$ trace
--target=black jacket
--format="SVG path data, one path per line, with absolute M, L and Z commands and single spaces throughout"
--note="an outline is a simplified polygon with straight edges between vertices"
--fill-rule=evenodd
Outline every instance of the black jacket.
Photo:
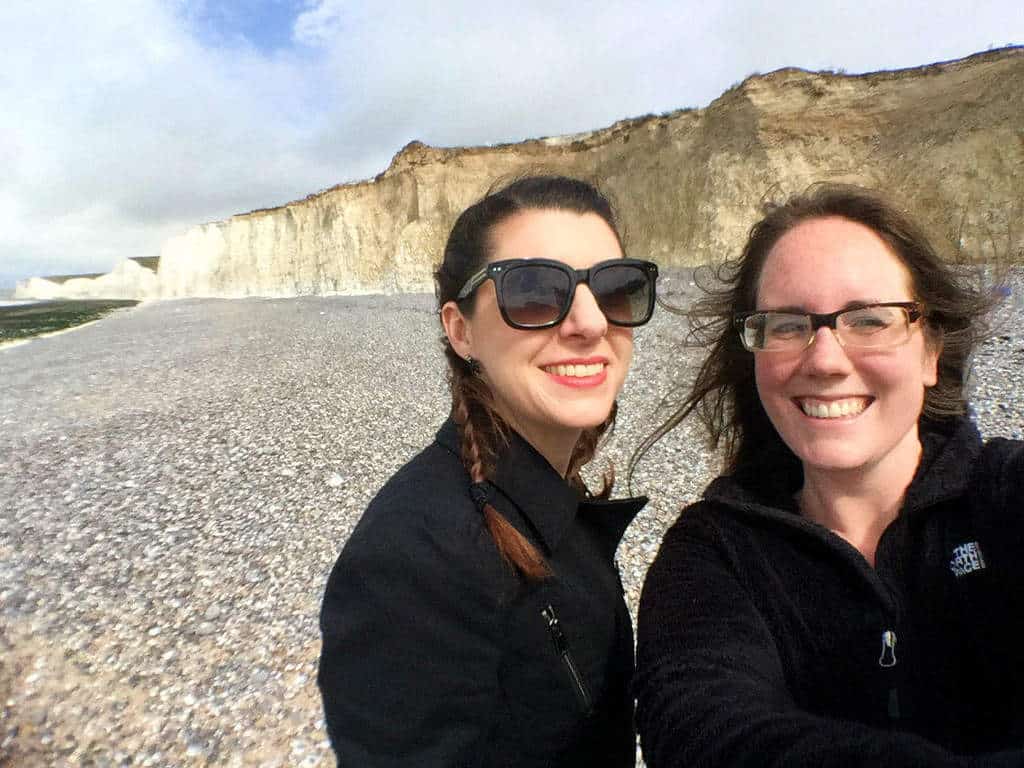
M 449 419 L 434 442 L 392 477 L 372 502 L 346 544 L 330 576 L 321 611 L 322 650 L 318 681 L 323 697 L 328 733 L 341 766 L 634 766 L 636 752 L 629 684 L 634 665 L 632 628 L 613 558 L 620 537 L 646 500 L 583 501 L 530 445 L 516 435 L 497 461 L 489 501 L 546 556 L 555 576 L 539 583 L 526 583 L 503 562 L 469 493 L 470 480 L 458 455 L 458 430 Z
M 647 766 L 907 766 L 1024 765 L 1024 460 L 1024 444 L 996 438 L 983 446 L 972 423 L 966 421 L 922 433 L 923 457 L 897 518 L 882 534 L 873 569 L 855 548 L 827 529 L 799 516 L 792 497 L 803 481 L 798 462 L 767 457 L 751 471 L 713 481 L 701 501 L 685 509 L 666 536 L 644 584 L 638 618 L 637 721 Z

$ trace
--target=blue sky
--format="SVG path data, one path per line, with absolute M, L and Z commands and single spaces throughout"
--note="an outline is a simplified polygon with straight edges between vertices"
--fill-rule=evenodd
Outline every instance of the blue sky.
M 353 0 L 118 0 L 6 0 L 0 4 L 0 220 L 0 289 L 30 275 L 105 271 L 127 256 L 156 255 L 163 241 L 195 224 L 293 200 L 339 183 L 374 176 L 411 139 L 447 146 L 488 144 L 597 129 L 627 117 L 704 105 L 750 74 L 789 66 L 862 72 L 922 65 L 1024 41 L 1024 4 L 1018 0 L 895 2 L 891 0 L 690 3 L 662 0 L 491 3 L 463 0 L 357 2 Z
M 298 16 L 309 7 L 307 3 L 287 0 L 237 0 L 233 2 L 197 2 L 180 4 L 179 13 L 192 27 L 196 35 L 204 44 L 216 47 L 223 47 L 251 45 L 267 56 L 294 47 L 293 26 Z

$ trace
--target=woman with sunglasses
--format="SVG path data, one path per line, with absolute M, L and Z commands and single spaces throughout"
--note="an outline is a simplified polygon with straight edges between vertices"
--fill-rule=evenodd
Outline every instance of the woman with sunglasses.
M 963 383 L 968 359 L 980 336 L 988 299 L 961 284 L 913 223 L 874 194 L 860 188 L 827 185 L 774 207 L 753 227 L 739 261 L 724 269 L 724 288 L 694 309 L 693 318 L 709 335 L 710 350 L 680 411 L 659 432 L 663 433 L 696 409 L 716 446 L 724 443 L 727 469 L 669 530 L 645 581 L 638 619 L 637 716 L 647 766 L 941 766 L 1024 765 L 1024 566 L 1024 444 L 999 438 L 983 442 L 968 415 Z
M 435 277 L 452 397 L 451 416 L 428 447 L 399 471 L 375 497 L 345 546 L 328 581 L 321 614 L 323 644 L 318 681 L 323 696 L 327 730 L 340 764 L 364 766 L 633 766 L 635 761 L 633 700 L 628 688 L 633 668 L 632 628 L 613 558 L 619 539 L 646 499 L 609 500 L 610 481 L 597 493 L 588 492 L 580 473 L 615 418 L 615 401 L 631 364 L 633 328 L 648 322 L 654 309 L 656 265 L 624 257 L 610 203 L 590 184 L 563 177 L 528 177 L 490 194 L 457 217 Z

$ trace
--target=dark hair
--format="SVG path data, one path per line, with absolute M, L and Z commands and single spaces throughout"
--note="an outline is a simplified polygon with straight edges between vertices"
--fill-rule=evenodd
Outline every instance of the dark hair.
M 985 318 L 993 303 L 989 296 L 968 286 L 938 254 L 921 228 L 878 192 L 851 185 L 820 183 L 780 204 L 768 203 L 763 208 L 764 217 L 752 227 L 739 259 L 725 262 L 714 271 L 720 287 L 711 290 L 689 313 L 693 337 L 710 350 L 681 406 L 641 444 L 633 456 L 632 465 L 660 438 L 695 410 L 708 432 L 712 448 L 724 442 L 726 469 L 731 474 L 765 452 L 789 451 L 775 430 L 761 404 L 755 385 L 753 355 L 744 349 L 731 321 L 735 313 L 756 308 L 758 284 L 766 258 L 774 245 L 789 230 L 810 219 L 840 217 L 869 227 L 888 245 L 910 273 L 914 297 L 924 305 L 924 326 L 928 343 L 941 344 L 936 385 L 926 390 L 921 419 L 943 421 L 966 412 L 965 381 L 971 354 L 987 329 Z
M 606 222 L 622 246 L 610 201 L 593 184 L 567 176 L 526 176 L 490 191 L 479 201 L 465 210 L 455 221 L 445 248 L 443 261 L 434 274 L 438 308 L 455 299 L 465 282 L 487 262 L 495 249 L 490 236 L 497 225 L 520 212 L 530 210 L 556 210 L 598 215 Z M 446 336 L 441 337 L 449 368 L 453 418 L 460 428 L 462 459 L 473 483 L 484 481 L 493 473 L 497 456 L 508 435 L 508 426 L 494 408 L 493 396 L 487 383 L 451 346 Z M 550 570 L 537 548 L 488 503 L 483 510 L 486 524 L 502 557 L 528 579 L 541 579 L 550 575 Z M 599 426 L 584 430 L 571 456 L 567 474 L 568 482 L 582 495 L 591 496 L 580 474 L 581 468 L 592 459 L 601 437 L 613 426 L 616 410 L 614 404 L 608 419 Z M 471 316 L 475 302 L 475 293 L 459 303 L 464 315 Z M 603 498 L 610 495 L 613 473 L 605 476 L 603 489 L 593 496 Z

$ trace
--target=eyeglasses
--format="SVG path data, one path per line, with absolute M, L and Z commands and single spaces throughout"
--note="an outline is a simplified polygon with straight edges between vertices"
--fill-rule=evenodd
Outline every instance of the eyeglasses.
M 753 352 L 800 351 L 812 344 L 818 329 L 822 327 L 831 328 L 841 346 L 853 348 L 879 348 L 900 345 L 910 338 L 910 325 L 923 316 L 922 308 L 918 302 L 883 302 L 822 314 L 808 313 L 804 314 L 781 311 L 754 311 L 735 314 L 734 321 L 744 347 Z
M 584 283 L 588 285 L 599 307 L 610 324 L 631 327 L 643 325 L 651 319 L 655 302 L 655 290 L 658 268 L 653 262 L 627 258 L 619 258 L 600 262 L 587 269 L 575 269 L 559 261 L 538 258 L 493 261 L 471 277 L 457 294 L 456 302 L 468 298 L 487 278 L 494 281 L 499 309 L 504 320 L 511 327 L 527 330 L 553 327 L 563 321 L 570 310 L 578 283 Z

